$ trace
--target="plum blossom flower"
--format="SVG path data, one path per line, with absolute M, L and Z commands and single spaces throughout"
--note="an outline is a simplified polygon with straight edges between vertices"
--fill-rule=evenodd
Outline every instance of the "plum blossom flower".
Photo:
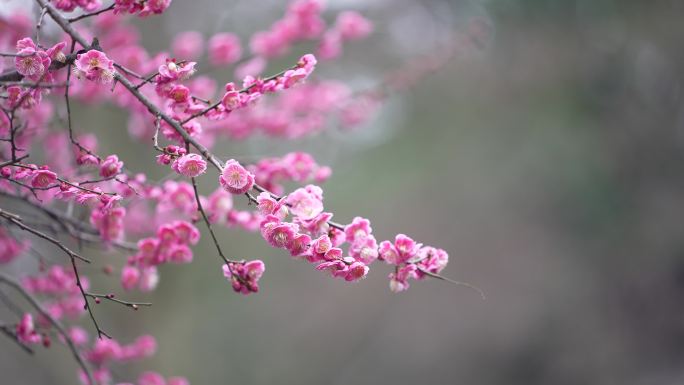
M 409 278 L 417 278 L 417 273 L 416 275 L 417 268 L 415 264 L 409 264 L 405 266 L 398 268 L 396 272 L 389 275 L 390 281 L 390 290 L 395 293 L 407 290 L 410 286 L 408 282 Z
M 175 160 L 172 165 L 173 170 L 179 174 L 183 175 L 187 177 L 195 177 L 200 175 L 204 173 L 207 168 L 207 164 L 200 154 L 188 154 L 180 157 Z
M 436 248 L 429 246 L 427 246 L 420 249 L 417 254 L 416 259 L 417 260 L 416 264 L 419 268 L 416 273 L 419 280 L 427 276 L 423 271 L 435 274 L 439 274 L 444 269 L 448 263 L 449 258 L 448 254 L 445 250 Z
M 373 30 L 373 24 L 367 19 L 357 12 L 353 11 L 345 11 L 338 14 L 335 25 L 335 28 L 339 33 L 342 39 L 349 40 L 358 40 L 366 38 Z
M 288 207 L 284 204 L 285 200 L 283 199 L 277 200 L 272 197 L 270 193 L 266 192 L 262 192 L 256 197 L 257 203 L 257 207 L 260 213 L 265 216 L 268 215 L 274 215 L 282 220 L 286 217 L 288 213 Z
M 141 274 L 139 269 L 133 266 L 128 265 L 123 267 L 121 274 L 121 283 L 122 287 L 126 290 L 130 290 L 134 288 L 138 283 L 140 279 Z
M 241 293 L 245 295 L 258 292 L 259 288 L 258 282 L 265 270 L 265 264 L 260 260 L 255 260 L 244 263 L 232 263 L 229 265 L 223 265 L 223 270 L 224 276 L 230 280 L 234 291 Z
M 208 44 L 208 54 L 210 63 L 214 66 L 220 66 L 234 63 L 239 60 L 242 54 L 242 50 L 238 36 L 232 33 L 218 33 L 210 38 Z
M 46 188 L 52 184 L 57 180 L 57 174 L 49 170 L 45 169 L 40 169 L 33 172 L 33 177 L 31 181 L 31 186 L 35 188 Z
M 186 80 L 195 73 L 196 62 L 192 62 L 178 63 L 172 60 L 167 60 L 167 62 L 159 67 L 158 70 L 159 74 L 156 80 L 159 83 L 166 83 L 181 80 Z
M 113 63 L 103 52 L 94 49 L 82 54 L 78 54 L 75 63 L 74 74 L 80 78 L 84 77 L 89 80 L 104 84 L 112 82 L 115 73 Z
M 172 50 L 175 56 L 182 59 L 195 59 L 201 55 L 203 50 L 204 40 L 201 33 L 194 31 L 187 31 L 176 35 L 172 43 Z
M 267 240 L 272 247 L 279 248 L 289 248 L 298 230 L 295 224 L 287 223 L 281 223 L 273 228 L 268 234 Z
M 357 241 L 363 241 L 371 234 L 372 230 L 369 220 L 361 217 L 355 217 L 350 225 L 346 225 L 344 231 L 346 236 L 346 240 L 351 243 L 355 243 Z
M 381 242 L 379 246 L 379 257 L 389 264 L 399 265 L 408 262 L 417 255 L 418 252 L 422 245 L 417 243 L 407 236 L 403 234 L 398 234 L 395 238 L 395 242 L 393 243 L 386 241 Z
M 358 262 L 354 262 L 349 266 L 347 275 L 345 277 L 345 281 L 356 281 L 365 278 L 370 268 L 362 262 Z
M 291 193 L 286 199 L 286 201 L 291 207 L 292 214 L 303 220 L 313 219 L 315 217 L 323 211 L 322 192 L 319 186 L 309 185 L 304 188 L 300 188 Z
M 32 80 L 39 80 L 45 73 L 51 62 L 49 56 L 44 52 L 29 48 L 27 48 L 18 52 L 17 56 L 15 58 L 15 67 L 20 74 L 27 77 Z
M 17 338 L 19 341 L 25 344 L 33 344 L 40 343 L 41 338 L 35 329 L 33 318 L 30 313 L 25 313 L 22 317 L 20 321 L 16 326 L 16 330 L 15 330 Z
M 100 167 L 100 175 L 105 178 L 112 177 L 120 173 L 123 166 L 123 162 L 119 160 L 118 155 L 108 155 L 102 163 Z
M 219 176 L 219 181 L 222 187 L 227 191 L 233 194 L 244 194 L 252 188 L 254 184 L 254 175 L 245 169 L 240 163 L 233 159 L 227 161 L 220 177 Z

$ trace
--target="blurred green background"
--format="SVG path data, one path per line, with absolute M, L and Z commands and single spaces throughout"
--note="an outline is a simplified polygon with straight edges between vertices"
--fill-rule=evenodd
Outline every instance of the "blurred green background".
M 444 275 L 478 285 L 488 293 L 484 302 L 472 291 L 437 281 L 416 282 L 407 293 L 389 292 L 386 266 L 374 264 L 367 279 L 355 284 L 334 280 L 268 246 L 256 235 L 220 229 L 221 242 L 234 258 L 261 258 L 268 264 L 259 295 L 236 296 L 222 276 L 218 260 L 206 233 L 190 266 L 163 266 L 157 292 L 139 297 L 155 304 L 135 313 L 107 304 L 96 308 L 108 330 L 125 342 L 142 333 L 152 333 L 160 343 L 156 358 L 116 370 L 121 379 L 133 380 L 141 369 L 154 369 L 166 375 L 184 375 L 196 384 L 684 384 L 684 313 L 680 304 L 684 290 L 684 110 L 682 106 L 684 55 L 684 1 L 593 0 L 387 1 L 329 1 L 330 8 L 354 6 L 375 20 L 377 33 L 370 40 L 348 47 L 342 60 L 320 65 L 317 74 L 363 86 L 418 54 L 429 53 L 448 28 L 461 28 L 470 17 L 485 18 L 491 27 L 491 37 L 482 49 L 462 55 L 409 91 L 391 98 L 376 119 L 357 131 L 343 132 L 333 127 L 317 137 L 285 143 L 264 138 L 220 144 L 216 152 L 225 157 L 279 155 L 295 149 L 311 151 L 320 163 L 333 166 L 333 177 L 324 185 L 326 205 L 342 223 L 359 214 L 371 219 L 377 239 L 388 239 L 400 232 L 448 250 L 451 259 Z M 165 16 L 140 22 L 146 47 L 163 50 L 171 35 L 192 28 L 209 34 L 230 29 L 245 37 L 269 24 L 284 11 L 283 1 L 175 1 Z M 36 362 L 4 339 L 0 340 L 0 371 L 8 384 L 72 384 L 75 366 L 66 354 L 40 350 Z M 109 139 L 101 142 L 102 153 L 129 147 L 122 156 L 128 167 L 163 177 L 146 146 L 125 136 L 126 117 L 112 107 L 96 110 L 79 107 L 74 118 L 81 129 L 96 129 Z M 205 177 L 203 191 L 210 192 L 215 180 Z M 104 255 L 116 264 L 123 256 Z

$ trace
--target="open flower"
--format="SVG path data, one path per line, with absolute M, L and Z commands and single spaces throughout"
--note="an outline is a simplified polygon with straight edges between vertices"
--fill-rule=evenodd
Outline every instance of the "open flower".
M 86 79 L 100 83 L 109 83 L 113 80 L 114 74 L 114 70 L 113 61 L 108 58 L 103 52 L 96 50 L 91 50 L 86 53 L 77 55 L 74 71 L 75 75 L 81 78 L 85 77 Z
M 233 194 L 244 194 L 252 188 L 254 184 L 254 175 L 248 171 L 238 162 L 232 159 L 227 162 L 219 179 L 221 186 L 227 191 Z
M 49 186 L 56 181 L 57 175 L 53 172 L 45 169 L 41 169 L 33 172 L 33 177 L 31 181 L 31 186 L 35 188 L 45 188 Z
M 172 165 L 173 170 L 182 175 L 189 177 L 195 177 L 204 173 L 207 168 L 207 164 L 205 160 L 198 154 L 188 154 L 180 157 L 175 160 Z

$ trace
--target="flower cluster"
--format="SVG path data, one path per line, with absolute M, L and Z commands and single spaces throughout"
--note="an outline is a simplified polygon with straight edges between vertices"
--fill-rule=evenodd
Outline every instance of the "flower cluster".
M 318 48 L 318 54 L 324 59 L 333 59 L 339 57 L 342 52 L 342 46 L 345 41 L 359 40 L 367 37 L 373 30 L 373 26 L 370 21 L 357 12 L 351 11 L 346 11 L 338 14 L 335 25 L 324 33 Z
M 323 8 L 322 1 L 316 0 L 298 0 L 291 3 L 284 17 L 274 23 L 269 30 L 255 33 L 252 37 L 250 43 L 250 50 L 257 55 L 269 58 L 280 56 L 288 52 L 292 44 L 299 40 L 308 39 L 313 39 L 321 35 L 325 28 L 325 22 L 321 15 Z
M 85 11 L 91 12 L 96 10 L 101 7 L 102 3 L 101 0 L 54 0 L 55 7 L 66 12 L 72 12 L 78 7 L 82 8 Z
M 282 183 L 289 182 L 304 183 L 314 181 L 317 183 L 323 183 L 330 177 L 332 170 L 326 166 L 320 166 L 310 154 L 302 152 L 292 152 L 280 157 L 263 158 L 253 165 L 248 166 L 248 170 L 254 174 L 256 183 L 276 194 L 281 194 L 284 188 Z
M 141 17 L 144 17 L 153 14 L 162 14 L 170 5 L 173 0 L 115 0 L 114 13 L 123 13 L 136 14 Z
M 285 249 L 294 257 L 305 259 L 312 263 L 317 263 L 317 270 L 328 270 L 332 276 L 344 278 L 348 281 L 355 281 L 365 277 L 369 270 L 368 265 L 376 258 L 371 258 L 372 252 L 355 251 L 354 247 L 360 248 L 361 240 L 359 235 L 358 243 L 353 243 L 349 250 L 351 255 L 344 256 L 344 252 L 340 247 L 345 241 L 346 233 L 336 228 L 329 227 L 329 221 L 333 214 L 324 212 L 322 191 L 319 186 L 309 185 L 295 191 L 286 197 L 278 200 L 266 192 L 262 193 L 257 197 L 258 207 L 261 214 L 265 216 L 260 225 L 262 237 L 273 247 Z M 285 220 L 290 212 L 293 216 L 293 221 L 289 222 Z
M 41 336 L 38 332 L 35 327 L 33 318 L 30 313 L 25 313 L 22 317 L 20 321 L 16 326 L 15 331 L 17 339 L 22 343 L 27 344 L 36 344 L 41 343 L 44 339 L 49 342 L 49 337 L 46 335 Z
M 46 272 L 33 276 L 27 276 L 22 281 L 22 285 L 28 292 L 50 298 L 44 302 L 44 307 L 49 314 L 54 318 L 59 320 L 65 317 L 72 319 L 76 319 L 84 313 L 84 302 L 76 282 L 76 277 L 74 272 L 59 265 L 52 265 Z M 81 280 L 81 284 L 84 290 L 88 290 L 89 282 L 84 276 Z
M 91 349 L 86 352 L 86 359 L 99 367 L 115 362 L 120 362 L 125 361 L 136 360 L 153 356 L 157 349 L 157 344 L 155 338 L 149 335 L 139 336 L 132 344 L 122 345 L 114 339 L 96 339 Z
M 274 93 L 281 90 L 290 88 L 304 81 L 313 71 L 317 62 L 316 58 L 312 54 L 308 54 L 301 57 L 297 64 L 291 69 L 286 70 L 280 75 L 267 80 L 256 78 L 249 76 L 245 77 L 242 90 L 238 90 L 233 82 L 225 84 L 225 93 L 221 100 L 222 112 L 229 113 L 235 110 L 249 106 L 258 100 L 265 94 Z
M 409 288 L 409 279 L 424 279 L 430 274 L 438 274 L 445 268 L 448 262 L 448 255 L 446 251 L 429 246 L 424 246 L 403 234 L 398 234 L 395 238 L 394 242 L 386 241 L 381 242 L 379 246 L 379 258 L 383 260 L 387 263 L 395 266 L 395 271 L 389 275 L 390 281 L 390 287 L 392 291 L 397 292 L 403 291 Z
M 244 263 L 242 262 L 237 263 L 231 262 L 223 265 L 223 273 L 226 278 L 228 278 L 235 292 L 241 293 L 245 295 L 252 293 L 257 293 L 259 290 L 258 282 L 265 270 L 265 264 L 260 260 L 255 260 Z
M 166 263 L 186 264 L 192 262 L 193 256 L 191 245 L 195 245 L 199 240 L 200 234 L 197 228 L 189 222 L 183 221 L 176 221 L 160 226 L 157 230 L 156 236 L 142 239 L 138 243 L 138 253 L 130 257 L 126 266 L 121 271 L 121 283 L 123 288 L 129 290 L 137 286 L 140 290 L 149 291 L 155 288 L 159 279 L 156 266 Z

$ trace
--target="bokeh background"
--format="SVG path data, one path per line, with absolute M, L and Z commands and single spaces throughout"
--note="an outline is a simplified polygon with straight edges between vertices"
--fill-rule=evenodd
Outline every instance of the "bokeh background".
M 234 258 L 261 258 L 268 264 L 260 294 L 247 297 L 234 295 L 222 275 L 213 247 L 206 237 L 196 249 L 192 265 L 163 267 L 158 291 L 146 296 L 155 306 L 134 313 L 106 304 L 96 308 L 107 329 L 125 342 L 147 331 L 159 339 L 157 357 L 116 370 L 119 377 L 132 380 L 147 367 L 168 375 L 186 375 L 193 384 L 650 384 L 684 384 L 684 108 L 684 2 L 677 0 L 328 1 L 330 9 L 353 7 L 375 20 L 377 33 L 368 40 L 348 47 L 342 60 L 319 65 L 317 75 L 343 80 L 359 88 L 371 85 L 385 72 L 443 45 L 449 30 L 462 30 L 473 17 L 486 22 L 488 35 L 479 49 L 468 50 L 409 90 L 391 97 L 376 118 L 354 132 L 332 127 L 316 137 L 286 143 L 262 137 L 219 145 L 217 153 L 227 156 L 256 157 L 299 149 L 309 151 L 335 171 L 325 186 L 326 204 L 343 223 L 360 214 L 371 219 L 377 239 L 388 239 L 400 232 L 449 251 L 451 262 L 443 274 L 481 287 L 488 295 L 484 301 L 471 290 L 437 281 L 418 282 L 401 295 L 389 292 L 386 266 L 374 265 L 367 279 L 355 284 L 332 279 L 266 245 L 257 235 L 220 229 L 221 243 Z M 284 1 L 175 0 L 167 15 L 141 22 L 146 47 L 163 50 L 173 34 L 192 28 L 207 35 L 232 30 L 244 37 L 267 26 L 284 11 Z M 73 384 L 75 366 L 65 351 L 39 351 L 35 358 L 23 354 L 9 341 L 0 338 L 0 384 Z M 76 108 L 78 126 L 96 130 L 108 139 L 100 142 L 103 154 L 116 149 L 128 166 L 161 178 L 164 172 L 154 165 L 148 148 L 124 135 L 127 118 L 113 108 Z M 213 180 L 201 187 L 209 192 Z

